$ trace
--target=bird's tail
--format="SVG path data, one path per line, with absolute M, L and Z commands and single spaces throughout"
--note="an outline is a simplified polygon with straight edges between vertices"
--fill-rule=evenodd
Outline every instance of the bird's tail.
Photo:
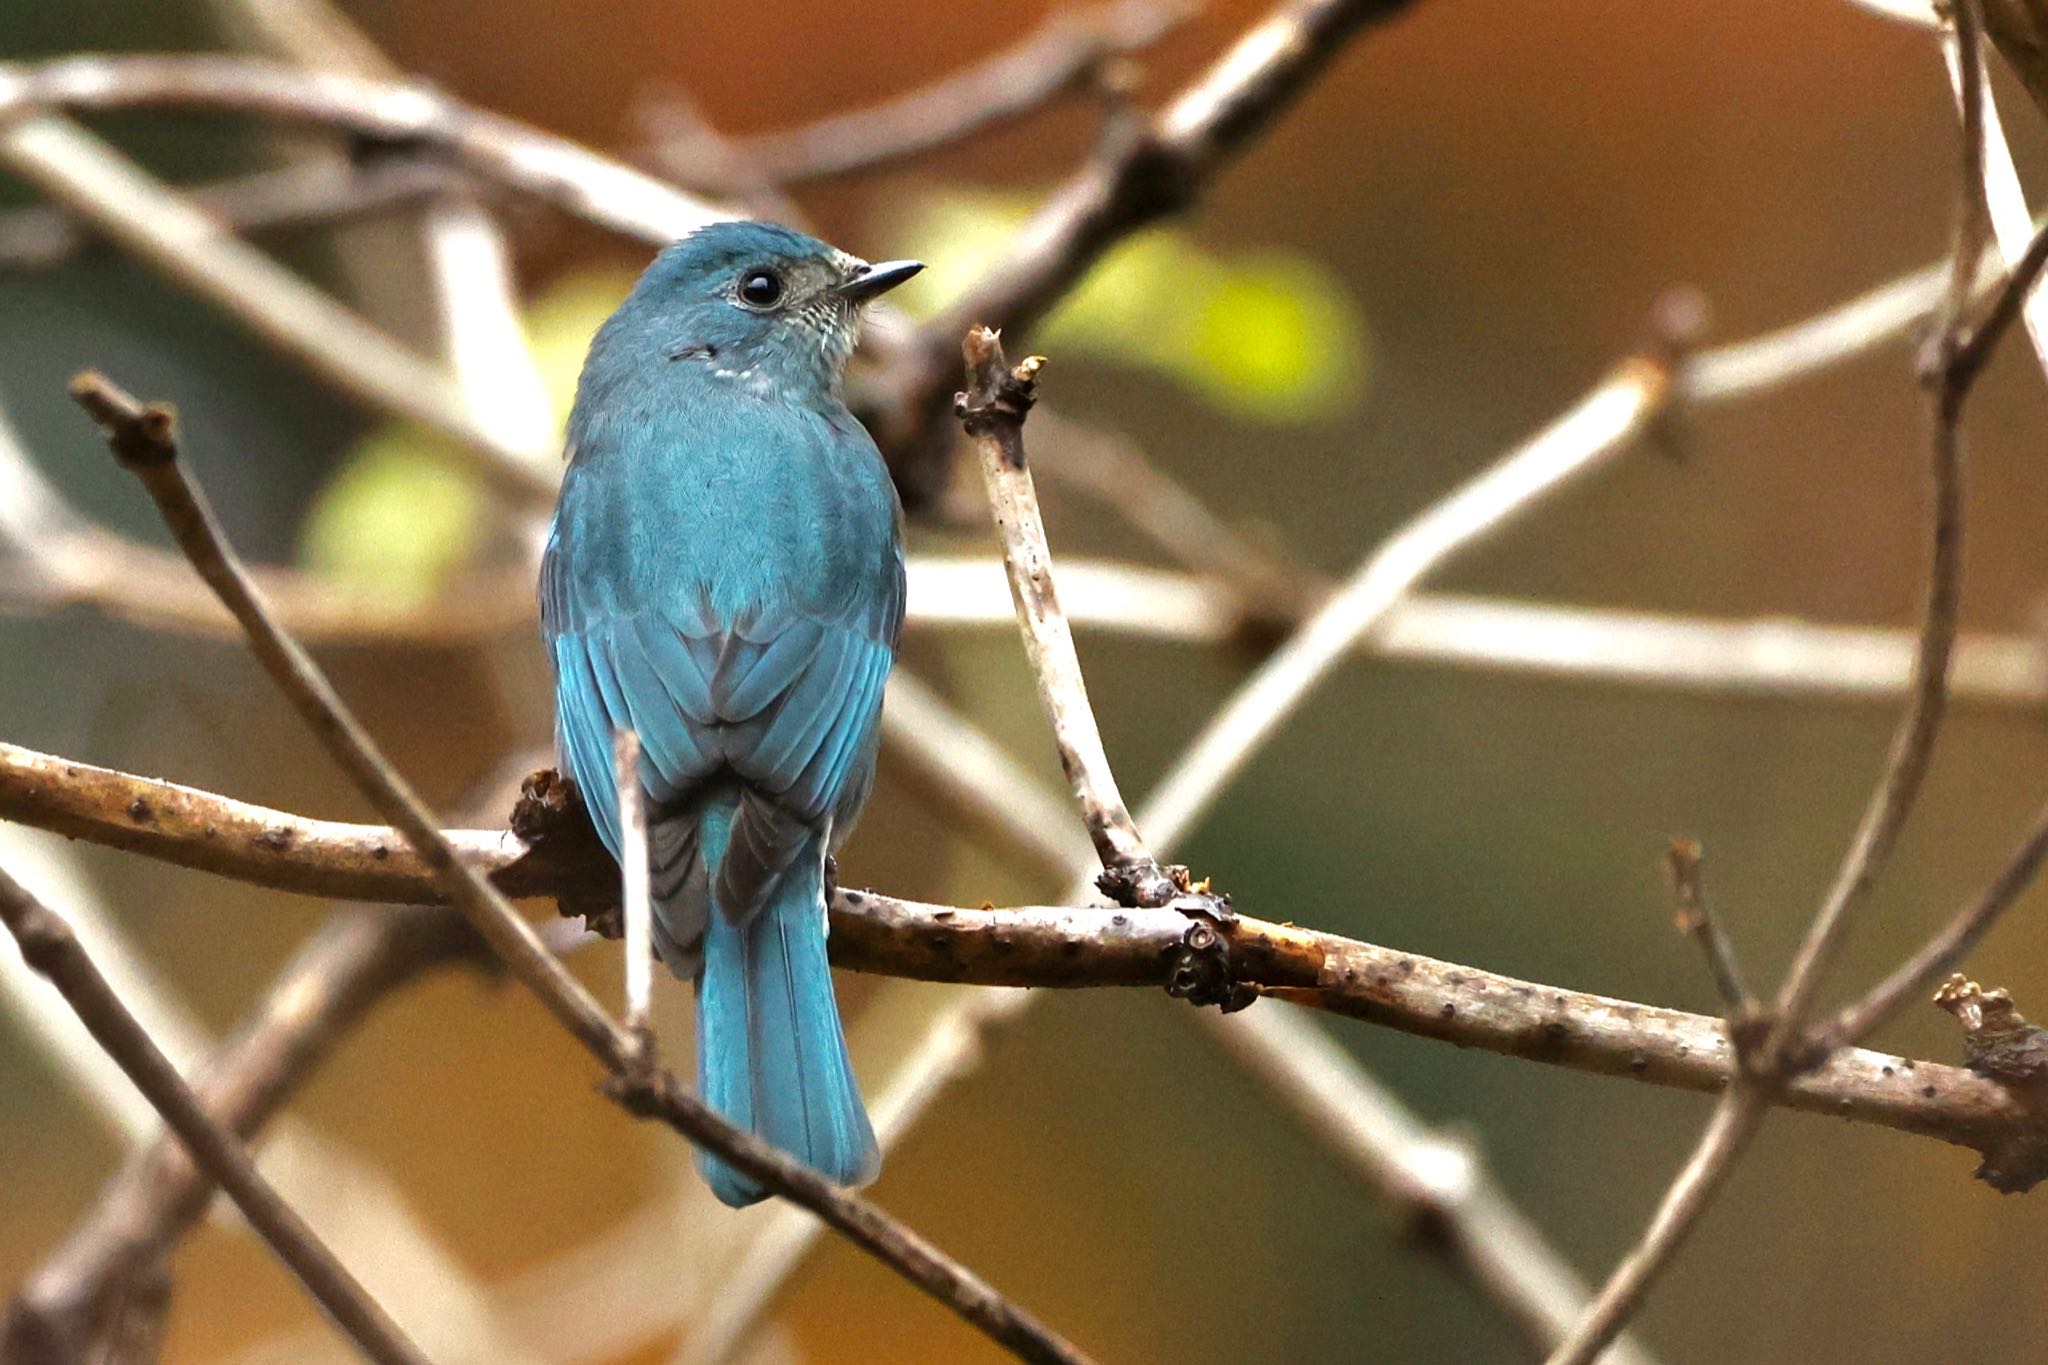
M 862 1185 L 874 1179 L 880 1155 L 851 1068 L 827 960 L 822 857 L 807 851 L 782 878 L 768 900 L 743 924 L 734 924 L 713 906 L 706 929 L 698 1008 L 699 1088 L 706 1102 L 736 1125 L 747 1129 L 842 1185 Z M 700 1150 L 697 1165 L 719 1200 L 733 1207 L 757 1202 L 766 1192 L 753 1180 Z M 699 832 L 704 865 L 713 886 L 729 838 L 732 806 L 705 810 Z

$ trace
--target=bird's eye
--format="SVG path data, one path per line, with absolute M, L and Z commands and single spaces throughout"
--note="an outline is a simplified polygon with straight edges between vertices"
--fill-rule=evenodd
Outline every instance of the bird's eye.
M 737 290 L 739 299 L 749 306 L 757 308 L 772 307 L 783 295 L 782 279 L 774 271 L 763 269 L 749 270 L 742 277 Z

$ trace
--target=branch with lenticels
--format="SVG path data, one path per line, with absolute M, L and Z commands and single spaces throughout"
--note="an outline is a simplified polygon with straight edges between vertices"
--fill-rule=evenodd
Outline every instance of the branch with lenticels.
M 1242 915 L 1220 927 L 1240 982 L 1258 993 L 1418 1035 L 1574 1069 L 1706 1093 L 1719 1092 L 1735 1069 L 1722 1020 L 1539 984 L 1324 933 Z M 309 819 L 196 789 L 0 744 L 0 818 L 279 890 L 397 904 L 444 900 L 435 875 L 392 828 Z M 831 956 L 842 967 L 919 979 L 977 984 L 1068 988 L 1165 985 L 1190 923 L 1179 910 L 1030 907 L 980 909 L 925 904 L 843 888 L 832 906 Z M 1781 1104 L 1947 1141 L 2048 1173 L 2048 1120 L 1998 1084 L 1961 1068 L 1861 1049 L 1845 1049 L 1786 1089 Z M 611 904 L 619 878 L 573 803 L 560 799 L 560 784 L 536 783 L 520 812 L 520 833 L 459 829 L 447 835 L 462 857 L 512 897 L 554 896 L 580 909 Z

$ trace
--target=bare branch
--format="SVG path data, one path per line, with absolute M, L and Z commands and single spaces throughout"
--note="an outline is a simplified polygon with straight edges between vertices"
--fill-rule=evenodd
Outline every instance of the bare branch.
M 1308 1134 L 1375 1194 L 1397 1198 L 1373 1177 L 1394 1155 L 1360 1147 L 1386 1134 L 1357 1118 L 1388 1099 L 1357 1060 L 1331 1045 L 1318 1022 L 1292 1011 L 1261 1008 L 1228 1015 L 1210 1010 L 1177 1011 L 1176 1016 L 1219 1038 L 1225 1057 L 1244 1069 L 1250 1082 L 1308 1125 Z M 896 753 L 930 769 L 946 769 L 965 756 L 974 779 L 949 786 L 949 819 L 970 818 L 1012 851 L 1033 857 L 1042 876 L 1074 881 L 1072 896 L 1087 897 L 1098 861 L 1078 833 L 1060 805 L 1044 795 L 1038 779 L 979 735 L 956 750 L 966 724 L 955 715 L 943 726 L 921 714 L 895 731 Z M 884 1000 L 918 1012 L 922 1041 L 884 1071 L 874 1109 L 878 1136 L 886 1146 L 896 1140 L 945 1087 L 972 1070 L 992 1038 L 1013 1027 L 1042 992 L 976 988 L 941 997 L 884 995 Z M 1503 1238 L 1461 1263 L 1462 1243 L 1443 1248 L 1446 1263 L 1481 1295 L 1496 1298 L 1496 1286 L 1514 1282 L 1501 1307 L 1518 1322 L 1535 1322 L 1527 1305 L 1550 1302 L 1566 1319 L 1538 1340 L 1547 1349 L 1585 1299 L 1571 1270 L 1482 1175 L 1472 1191 L 1475 1224 L 1499 1227 Z M 679 1365 L 723 1365 L 740 1350 L 815 1237 L 815 1229 L 778 1210 L 764 1226 L 753 1252 L 721 1285 L 710 1313 L 691 1322 L 689 1349 Z M 1414 1017 L 1440 1023 L 1459 1007 L 1435 998 Z M 1320 1059 L 1312 1072 L 1265 1064 L 1270 1056 Z M 1624 1341 L 1616 1358 L 1642 1365 L 1641 1353 Z M 971 910 L 934 915 L 934 924 L 954 925 Z M 1073 957 L 1068 943 L 1048 943 L 1047 957 Z M 1004 926 L 1011 947 L 994 946 L 990 959 L 1015 951 L 1016 937 Z M 1099 910 L 1083 923 L 1099 931 L 1106 926 Z
M 1903 695 L 1910 682 L 1914 635 L 1895 628 L 1822 624 L 1785 618 L 1729 620 L 1436 592 L 1410 592 L 1352 652 L 1382 662 L 1520 673 L 1578 681 L 1721 694 L 1868 703 Z M 93 522 L 24 514 L 17 543 L 0 557 L 0 613 L 39 614 L 71 606 L 93 610 L 141 627 L 213 638 L 238 638 L 238 628 L 181 556 L 129 539 Z M 530 571 L 522 566 L 464 572 L 419 603 L 395 602 L 387 594 L 280 565 L 250 565 L 251 577 L 288 629 L 306 643 L 461 646 L 533 629 Z M 1230 583 L 1127 563 L 1080 558 L 1061 560 L 1062 606 L 1074 628 L 1205 645 L 1243 644 L 1243 597 Z M 1015 612 L 997 559 L 926 554 L 910 557 L 907 629 L 922 631 L 1015 626 Z M 2048 704 L 2048 661 L 2038 640 L 2022 635 L 1960 635 L 1951 671 L 1951 700 L 1957 704 L 2033 709 Z M 0 495 L 32 497 L 17 475 L 33 472 L 11 459 L 0 431 Z M 0 548 L 14 529 L 0 525 Z
M 1156 906 L 1173 899 L 1179 889 L 1149 852 L 1120 795 L 1089 700 L 1072 633 L 1060 605 L 1052 575 L 1050 551 L 1022 441 L 1022 422 L 1035 398 L 1035 377 L 1044 360 L 1033 355 L 1011 369 L 994 332 L 971 328 L 963 342 L 969 387 L 956 402 L 962 423 L 978 450 L 1017 616 L 1043 708 L 1064 769 L 1103 869 L 1101 888 L 1122 904 Z
M 1677 928 L 1698 943 L 1709 967 L 1727 1019 L 1738 1044 L 1742 1042 L 1741 1027 L 1756 1011 L 1756 1000 L 1744 982 L 1731 941 L 1712 914 L 1704 892 L 1701 866 L 1703 853 L 1696 840 L 1674 839 L 1666 851 L 1665 868 L 1674 888 Z
M 1851 1006 L 1847 1007 L 1815 1034 L 1815 1048 L 1833 1049 L 1858 1043 L 1956 968 L 2010 905 L 2035 881 L 2048 854 L 2048 808 L 2035 817 L 2034 826 L 1995 879 L 1913 955 Z
M 312 159 L 181 190 L 192 205 L 240 235 L 335 224 L 417 205 L 456 186 L 475 182 L 442 163 L 392 153 L 357 162 L 333 158 Z M 39 270 L 58 267 L 92 246 L 97 237 L 88 223 L 58 207 L 38 207 L 0 212 L 0 269 Z
M 999 849 L 1014 853 L 1022 869 L 1037 875 L 1049 867 L 1085 866 L 1091 855 L 1091 841 L 1074 828 L 1070 810 L 1037 782 L 1018 772 L 1015 760 L 983 730 L 907 669 L 898 665 L 888 681 L 881 723 L 883 739 L 912 780 L 924 786 L 952 825 Z M 1005 624 L 1014 623 L 1014 611 L 1001 602 Z
M 1979 120 L 1981 143 L 1977 156 L 1983 198 L 1992 239 L 2009 272 L 2018 273 L 2026 248 L 2035 231 L 2013 155 L 2000 121 L 1987 62 L 1979 60 L 1976 73 L 1978 89 L 1968 97 L 1962 87 L 1963 73 L 1960 43 L 1953 27 L 1943 32 L 1940 44 L 1960 120 Z M 2048 298 L 2031 297 L 2031 290 L 2021 306 L 2029 337 L 2039 364 L 2048 367 Z M 2008 18 L 2025 20 L 2028 16 L 2024 3 L 2004 5 Z M 1989 5 L 1983 18 L 1990 22 Z
M 1297 1014 L 1260 1011 L 1232 1016 L 1197 1014 L 1222 1052 L 1264 1083 L 1264 1088 L 1355 1177 L 1382 1197 L 1408 1241 L 1504 1309 L 1536 1350 L 1547 1350 L 1560 1341 L 1587 1300 L 1590 1290 L 1492 1178 L 1472 1138 L 1430 1128 L 1362 1068 L 1330 1033 Z M 1602 1365 L 1654 1365 L 1650 1355 L 1626 1335 L 1607 1354 Z
M 1033 415 L 1034 430 L 1040 439 L 1032 460 L 1037 475 L 1052 485 L 1086 493 L 1191 573 L 1211 581 L 1237 603 L 1237 620 L 1225 626 L 1240 633 L 1265 633 L 1299 621 L 1328 588 L 1321 577 L 1262 545 L 1210 509 L 1187 487 L 1148 458 L 1141 446 L 1120 433 L 1090 426 L 1041 407 Z
M 1733 1075 L 1722 1020 L 1536 984 L 1241 914 L 1218 929 L 1241 981 L 1264 994 L 1414 1034 L 1582 1070 L 1713 1094 Z M 388 828 L 305 819 L 173 784 L 58 759 L 0 743 L 0 817 L 263 886 L 399 904 L 444 900 L 434 872 Z M 832 905 L 830 948 L 836 966 L 918 979 L 992 986 L 1160 988 L 1190 926 L 1181 910 L 1040 906 L 990 910 L 919 903 L 843 888 Z M 1996 1087 L 1947 1066 L 1852 1050 L 1793 1084 L 1786 1104 L 1975 1146 L 2031 1130 L 2030 1121 Z M 586 903 L 618 895 L 617 875 L 578 812 L 530 849 L 509 832 L 448 831 L 466 864 L 488 874 L 508 895 L 557 896 Z
M 1377 628 L 1412 588 L 1455 556 L 1523 516 L 1628 447 L 1660 411 L 1668 393 L 1669 376 L 1661 366 L 1639 358 L 1623 363 L 1586 397 L 1541 432 L 1411 520 L 1381 545 L 1284 645 L 1213 715 L 1148 800 L 1147 826 L 1155 839 L 1172 840 L 1194 825 L 1254 753 L 1356 644 Z
M 640 116 L 655 144 L 648 160 L 692 167 L 679 177 L 693 185 L 724 184 L 726 197 L 755 216 L 796 228 L 804 227 L 804 212 L 773 176 L 717 128 L 695 97 L 683 88 L 668 87 L 644 102 Z
M 373 1006 L 408 983 L 456 961 L 479 962 L 482 946 L 452 911 L 436 906 L 338 912 L 320 929 L 269 987 L 236 1036 L 213 1058 L 196 1084 L 202 1104 L 221 1126 L 248 1141 Z M 167 1136 L 127 1160 L 71 1235 L 20 1288 L 0 1332 L 0 1359 L 42 1359 L 37 1343 L 60 1343 L 66 1359 L 120 1333 L 164 1257 L 203 1216 L 215 1187 L 175 1138 Z
M 1866 899 L 1914 804 L 1932 757 L 1933 742 L 1945 710 L 1948 667 L 1956 636 L 1961 584 L 1963 520 L 1960 417 L 1962 404 L 1983 364 L 2022 302 L 2031 279 L 2009 278 L 1974 337 L 1964 333 L 1969 290 L 1989 230 L 1982 195 L 1981 35 L 1974 0 L 1955 0 L 1964 100 L 1962 171 L 1952 278 L 1934 348 L 1931 448 L 1932 524 L 1928 581 L 1910 699 L 1865 815 L 1792 963 L 1775 1004 L 1776 1017 L 1765 1051 L 1788 1058 L 1855 909 Z
M 0 916 L 30 965 L 54 983 L 89 1031 L 155 1107 L 195 1161 L 216 1181 L 310 1294 L 370 1359 L 389 1365 L 425 1365 L 422 1354 L 258 1172 L 241 1143 L 216 1123 L 202 1102 L 123 1005 L 65 923 L 0 870 Z
M 258 599 L 178 456 L 173 413 L 166 405 L 141 405 L 98 375 L 87 374 L 74 381 L 73 394 L 101 426 L 118 461 L 143 483 L 179 546 L 243 628 L 250 648 L 333 758 L 446 885 L 455 904 L 494 951 L 576 1037 L 602 1057 L 625 1058 L 618 1031 L 586 989 L 545 949 L 531 927 L 482 884 L 461 874 L 457 851 L 443 839 L 421 800 L 396 773 L 302 648 L 285 634 Z

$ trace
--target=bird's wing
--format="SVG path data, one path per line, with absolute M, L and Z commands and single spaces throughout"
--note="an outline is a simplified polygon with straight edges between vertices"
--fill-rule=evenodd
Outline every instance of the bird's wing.
M 742 779 L 742 798 L 719 869 L 715 901 L 736 921 L 749 917 L 832 817 L 840 797 L 869 755 L 902 610 L 900 585 L 855 617 L 827 621 L 792 610 L 766 612 L 733 624 L 718 619 L 706 600 L 623 617 L 581 611 L 574 589 L 550 558 L 543 571 L 543 615 L 556 661 L 560 743 L 599 828 L 616 849 L 616 817 L 610 741 L 613 728 L 629 724 L 642 738 L 642 786 L 660 806 L 684 802 L 706 780 L 723 771 Z M 695 864 L 695 832 L 667 831 L 654 837 L 657 874 L 679 884 Z

